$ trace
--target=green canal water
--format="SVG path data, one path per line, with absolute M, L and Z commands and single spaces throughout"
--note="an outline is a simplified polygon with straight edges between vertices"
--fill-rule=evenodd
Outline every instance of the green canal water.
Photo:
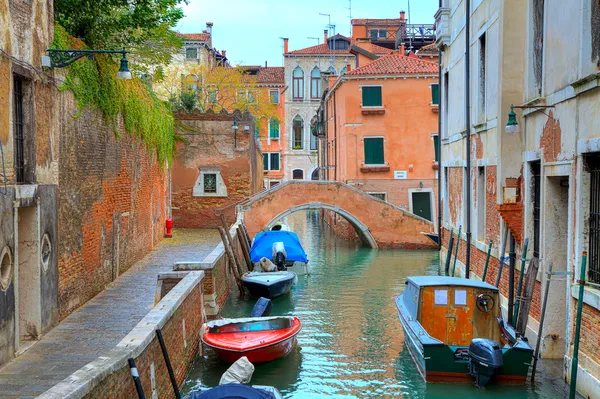
M 303 326 L 296 349 L 289 356 L 269 363 L 257 365 L 250 384 L 276 386 L 286 398 L 385 398 L 390 397 L 413 398 L 560 398 L 565 394 L 560 365 L 547 363 L 542 366 L 543 375 L 536 378 L 536 384 L 517 387 L 493 386 L 480 390 L 466 384 L 425 384 L 418 372 L 403 341 L 403 334 L 394 303 L 394 297 L 403 291 L 405 277 L 413 275 L 438 275 L 438 251 L 374 250 L 363 248 L 334 236 L 321 221 L 317 211 L 294 213 L 286 221 L 298 234 L 309 256 L 312 276 L 301 276 L 289 295 L 273 300 L 272 315 L 296 315 L 302 320 Z M 212 387 L 218 385 L 220 377 L 230 365 L 220 362 L 213 352 L 207 352 L 195 360 L 184 386 L 185 392 L 202 387 Z M 222 311 L 222 317 L 247 317 L 257 299 L 253 298 L 240 299 L 237 290 L 233 290 Z

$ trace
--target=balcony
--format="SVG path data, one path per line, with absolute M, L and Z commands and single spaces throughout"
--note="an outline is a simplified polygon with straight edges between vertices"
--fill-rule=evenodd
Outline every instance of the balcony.
M 434 17 L 435 19 L 435 24 L 436 46 L 440 49 L 450 44 L 450 29 L 449 25 L 450 13 L 450 9 L 446 7 L 439 8 Z

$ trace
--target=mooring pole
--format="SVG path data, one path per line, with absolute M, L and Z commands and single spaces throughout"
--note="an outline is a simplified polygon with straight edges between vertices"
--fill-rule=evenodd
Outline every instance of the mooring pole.
M 161 349 L 167 368 L 170 379 L 174 392 L 176 399 L 181 399 L 181 395 L 179 389 L 173 370 L 168 353 L 164 340 L 161 329 L 160 328 L 156 330 L 156 335 L 158 339 Z
M 482 278 L 482 281 L 485 282 L 485 280 L 487 273 L 492 248 L 493 240 L 490 240 L 490 241 L 487 253 L 486 260 L 484 267 Z
M 523 278 L 525 271 L 525 267 L 526 259 L 528 244 L 528 238 L 525 238 L 521 262 L 521 267 L 518 286 L 513 319 L 513 325 L 516 326 L 519 309 L 520 304 L 521 300 L 521 294 L 522 290 Z
M 453 231 L 451 228 L 450 232 L 450 236 L 448 245 L 448 249 L 446 261 L 445 266 L 445 276 L 449 276 L 450 265 L 452 254 L 454 237 L 453 235 Z
M 145 399 L 145 396 L 142 385 L 140 380 L 138 371 L 136 367 L 135 362 L 133 358 L 129 358 L 128 361 L 130 369 L 131 374 L 134 381 L 134 382 L 138 396 L 139 399 Z
M 569 398 L 574 399 L 576 394 L 576 387 L 578 363 L 578 355 L 580 335 L 582 312 L 583 298 L 584 294 L 587 252 L 583 252 L 580 273 L 580 278 L 578 282 L 579 286 L 579 290 L 577 306 L 577 310 L 575 330 L 573 354 L 571 368 L 570 391 Z
M 462 226 L 459 226 L 459 230 L 458 232 L 457 239 L 454 262 L 453 261 L 452 276 L 453 277 L 455 276 L 455 272 L 456 264 L 459 252 L 459 247 L 461 236 L 461 232 Z
M 552 270 L 553 266 L 551 262 L 549 265 L 548 276 L 546 281 L 546 285 L 545 289 L 543 302 L 541 311 L 540 320 L 538 331 L 538 338 L 534 355 L 532 370 L 531 381 L 533 382 L 535 378 L 537 363 L 539 356 L 539 351 L 542 338 L 544 321 L 547 302 L 550 284 L 552 275 Z
M 508 298 L 507 320 L 514 328 L 514 324 L 509 322 L 512 322 L 512 318 L 514 306 L 514 280 L 515 270 L 516 254 L 515 249 L 516 241 L 514 237 L 511 232 L 510 238 L 509 261 L 509 267 Z
M 495 286 L 498 288 L 500 283 L 502 272 L 504 261 L 503 259 L 504 257 L 506 247 L 506 243 L 508 239 L 508 228 L 505 224 L 504 237 L 501 252 L 499 255 L 499 263 Z

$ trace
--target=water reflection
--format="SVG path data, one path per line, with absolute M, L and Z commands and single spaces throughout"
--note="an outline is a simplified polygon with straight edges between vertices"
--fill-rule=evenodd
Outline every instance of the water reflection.
M 317 211 L 294 213 L 286 221 L 299 236 L 308 254 L 312 275 L 299 277 L 297 286 L 287 295 L 273 300 L 273 315 L 297 315 L 303 323 L 296 350 L 287 357 L 265 364 L 257 365 L 251 384 L 276 386 L 286 398 L 365 398 L 370 397 L 443 398 L 522 397 L 527 398 L 560 397 L 552 390 L 537 392 L 531 387 L 489 387 L 484 390 L 478 390 L 469 385 L 424 384 L 403 342 L 403 335 L 393 298 L 403 291 L 406 277 L 413 275 L 434 275 L 438 273 L 438 253 L 433 251 L 372 250 L 335 237 L 323 224 Z M 201 386 L 215 386 L 228 366 L 209 353 L 207 357 L 197 359 L 185 385 L 185 391 Z M 223 317 L 238 317 L 250 315 L 255 299 L 240 299 L 234 289 L 222 312 Z

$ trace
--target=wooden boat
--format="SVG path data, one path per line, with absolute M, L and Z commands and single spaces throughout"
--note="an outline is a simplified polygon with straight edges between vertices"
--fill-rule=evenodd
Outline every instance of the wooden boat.
M 258 385 L 248 386 L 240 384 L 226 384 L 211 388 L 203 388 L 193 392 L 188 396 L 183 399 L 220 399 L 243 398 L 278 399 L 284 399 L 279 390 L 271 386 L 260 386 Z
M 289 292 L 296 279 L 296 274 L 292 272 L 284 271 L 278 272 L 248 272 L 243 274 L 241 278 L 242 282 L 248 289 L 251 295 L 258 297 L 262 297 L 271 299 L 285 294 Z
M 518 337 L 513 329 L 505 323 L 501 316 L 500 301 L 498 289 L 490 284 L 470 279 L 432 276 L 407 277 L 405 292 L 395 299 L 403 329 L 407 346 L 423 378 L 428 382 L 470 382 L 474 380 L 476 385 L 481 387 L 491 380 L 498 383 L 524 384 L 534 351 L 524 338 Z
M 202 328 L 202 342 L 206 345 L 215 349 L 222 361 L 233 363 L 245 355 L 251 363 L 262 363 L 277 359 L 290 353 L 296 344 L 296 336 L 301 328 L 301 321 L 296 317 L 288 316 L 284 317 L 268 317 L 215 320 L 204 324 Z

